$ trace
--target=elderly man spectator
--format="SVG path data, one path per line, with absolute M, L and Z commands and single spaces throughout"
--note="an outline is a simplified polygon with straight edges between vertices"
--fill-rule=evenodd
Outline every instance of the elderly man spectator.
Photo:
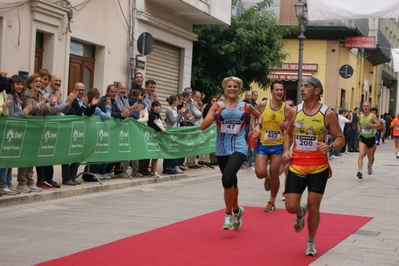
M 80 116 L 84 115 L 93 115 L 95 110 L 95 105 L 91 106 L 87 109 L 88 103 L 88 98 L 84 97 L 85 93 L 85 87 L 83 83 L 79 82 L 74 85 L 74 91 L 76 92 L 77 96 L 72 103 L 69 111 L 64 115 L 76 115 Z M 80 163 L 73 163 L 69 164 L 62 164 L 62 183 L 65 185 L 80 185 L 81 183 L 75 180 Z
M 73 102 L 77 96 L 77 92 L 75 91 L 71 92 L 64 103 L 61 98 L 61 94 L 60 90 L 62 82 L 60 75 L 52 75 L 48 86 L 46 87 L 45 92 L 49 94 L 51 98 L 54 95 L 58 95 L 59 97 L 58 101 L 53 105 L 53 110 L 50 115 L 61 115 L 61 113 L 67 113 L 70 109 Z M 52 166 L 46 166 L 36 167 L 38 175 L 38 182 L 36 186 L 46 188 L 60 188 L 59 184 L 53 180 L 54 171 L 54 167 Z M 44 173 L 44 177 L 40 175 Z
M 199 92 L 196 91 L 194 95 L 193 92 L 192 88 L 188 87 L 184 89 L 184 92 L 187 92 L 190 96 L 185 98 L 186 102 L 187 111 L 186 112 L 186 119 L 189 125 L 196 125 L 200 120 L 202 116 L 201 107 L 200 109 L 199 105 L 196 100 L 197 98 L 200 101 L 201 96 Z M 197 169 L 201 167 L 200 165 L 196 164 L 196 156 L 191 156 L 186 158 L 186 166 L 189 168 L 193 169 Z
M 127 87 L 126 83 L 122 82 L 119 82 L 117 86 L 117 93 L 115 97 L 115 101 L 117 105 L 120 110 L 129 110 L 129 113 L 140 110 L 144 108 L 144 106 L 138 103 L 134 104 L 135 105 L 130 106 L 129 101 L 127 95 Z M 112 171 L 112 166 L 116 167 L 114 171 L 115 177 L 127 177 L 127 175 L 123 172 L 128 169 L 129 163 L 129 161 L 125 161 L 118 164 L 114 164 L 114 165 L 111 163 L 107 165 L 106 172 L 109 173 L 108 171 Z
M 111 84 L 107 86 L 106 95 L 102 96 L 98 105 L 98 106 L 102 112 L 106 113 L 106 104 L 107 100 L 111 101 L 110 107 L 111 105 L 111 116 L 115 118 L 118 118 L 123 119 L 130 116 L 130 113 L 129 108 L 120 109 L 118 106 L 116 99 L 117 93 L 117 88 L 112 84 Z M 108 163 L 106 169 L 106 178 L 110 177 L 112 171 L 116 171 L 115 173 L 115 174 L 119 174 L 123 171 L 117 171 L 120 167 L 120 162 L 117 162 L 113 163 Z

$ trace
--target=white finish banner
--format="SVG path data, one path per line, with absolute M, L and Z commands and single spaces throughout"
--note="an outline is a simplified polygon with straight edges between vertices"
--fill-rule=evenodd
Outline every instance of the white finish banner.
M 378 1 L 374 0 L 307 0 L 309 21 L 322 20 L 345 19 L 356 19 L 379 18 L 399 18 L 399 0 Z
M 394 72 L 398 72 L 399 70 L 399 49 L 391 49 L 391 52 L 393 63 Z

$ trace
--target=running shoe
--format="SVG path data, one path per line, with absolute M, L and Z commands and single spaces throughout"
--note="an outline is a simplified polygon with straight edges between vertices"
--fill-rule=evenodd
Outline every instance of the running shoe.
M 136 171 L 132 171 L 132 175 L 136 177 L 143 177 L 143 176 L 140 172 Z
M 300 218 L 297 217 L 297 215 L 294 219 L 294 230 L 297 232 L 299 232 L 303 230 L 305 223 L 305 216 L 307 212 L 307 210 L 305 206 L 301 206 L 301 207 L 303 210 L 303 216 Z
M 42 190 L 42 189 L 38 187 L 34 184 L 30 185 L 28 185 L 29 189 L 33 192 L 41 192 Z
M 103 180 L 110 180 L 111 178 L 112 177 L 106 174 L 100 174 L 103 178 Z
M 232 214 L 225 214 L 223 228 L 222 226 L 223 230 L 229 230 L 233 228 L 233 219 Z
M 317 255 L 317 251 L 315 247 L 315 243 L 313 242 L 308 242 L 306 246 L 306 248 L 305 255 L 308 256 L 315 256 Z
M 272 202 L 268 202 L 267 206 L 264 208 L 264 211 L 267 212 L 274 212 L 275 210 L 275 204 Z
M 237 214 L 235 214 L 235 219 L 233 223 L 233 226 L 235 230 L 238 230 L 242 225 L 242 218 L 241 220 L 243 213 L 244 215 L 244 209 L 243 207 L 239 207 L 239 210 Z
M 156 173 L 151 173 L 150 176 L 153 177 L 157 178 L 161 178 L 161 176 L 157 173 L 159 172 L 154 172 Z
M 171 169 L 170 171 L 173 175 L 180 174 L 180 173 L 175 170 L 176 169 Z
M 180 169 L 184 171 L 190 169 L 188 167 L 183 164 L 182 164 L 178 166 Z
M 185 171 L 182 171 L 177 165 L 174 169 L 175 171 L 179 173 L 183 173 Z
M 264 187 L 266 191 L 270 191 L 271 187 L 271 179 L 267 177 L 265 178 Z
M 367 169 L 368 175 L 371 175 L 372 173 L 372 165 L 367 164 Z
M 361 171 L 357 172 L 357 175 L 358 179 L 363 179 L 362 173 L 360 172 Z

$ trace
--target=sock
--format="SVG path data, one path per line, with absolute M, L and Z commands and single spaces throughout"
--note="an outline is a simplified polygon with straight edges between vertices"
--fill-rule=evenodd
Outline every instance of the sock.
M 357 171 L 362 174 L 362 170 Z
M 309 237 L 307 242 L 310 243 L 315 243 L 315 238 L 313 238 Z
M 239 208 L 236 209 L 238 210 L 234 210 L 234 213 L 235 215 L 239 213 Z
M 275 203 L 276 198 L 273 198 L 271 196 L 269 202 Z
M 297 218 L 302 218 L 304 215 L 303 207 L 302 206 L 300 207 L 301 211 L 299 215 L 297 213 Z

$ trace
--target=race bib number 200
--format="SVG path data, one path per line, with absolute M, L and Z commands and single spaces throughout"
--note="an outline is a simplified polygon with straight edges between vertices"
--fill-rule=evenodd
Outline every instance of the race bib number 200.
M 313 136 L 297 135 L 296 138 L 296 148 L 300 150 L 313 151 L 317 150 L 317 136 Z
M 234 120 L 231 120 L 227 121 L 223 121 L 223 123 L 221 125 L 221 133 L 234 134 L 238 134 L 240 131 L 241 121 Z

